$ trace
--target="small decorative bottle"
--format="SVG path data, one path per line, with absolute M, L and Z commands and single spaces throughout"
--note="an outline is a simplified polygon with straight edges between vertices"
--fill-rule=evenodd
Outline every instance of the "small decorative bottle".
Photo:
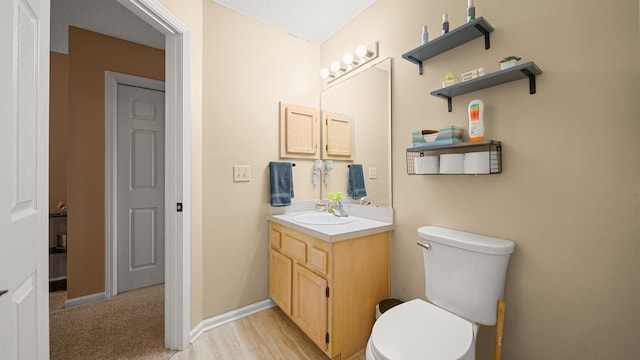
M 333 192 L 329 192 L 328 197 L 327 212 L 331 214 L 335 213 L 334 212 L 335 204 L 334 200 L 334 196 Z
M 422 43 L 423 45 L 427 43 L 428 41 L 428 32 L 427 25 L 425 25 L 423 26 L 422 39 Z
M 449 25 L 448 16 L 445 12 L 442 16 L 442 33 L 443 35 L 448 33 L 449 31 Z
M 475 20 L 475 8 L 473 0 L 468 0 L 467 17 L 467 22 L 471 22 L 471 21 Z

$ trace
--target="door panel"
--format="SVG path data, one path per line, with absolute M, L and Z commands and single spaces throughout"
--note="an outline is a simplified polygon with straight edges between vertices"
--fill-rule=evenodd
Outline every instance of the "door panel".
M 48 136 L 49 0 L 1 0 L 0 8 L 0 104 L 3 114 L 0 124 L 0 162 L 3 166 L 0 179 L 0 359 L 48 359 L 48 268 L 47 264 L 48 222 Z
M 125 85 L 118 85 L 117 156 L 117 255 L 118 263 L 117 276 L 118 292 L 164 283 L 164 92 Z
M 298 264 L 295 263 L 293 277 L 293 320 L 323 351 L 327 350 L 328 345 L 325 340 L 325 336 L 328 330 L 328 301 L 326 295 L 326 291 L 328 284 L 327 280 L 322 278 Z
M 319 153 L 318 149 L 319 135 L 318 110 L 313 108 L 297 105 L 282 103 L 280 105 L 280 129 L 281 157 L 310 158 L 318 158 Z
M 270 251 L 270 296 L 279 307 L 289 316 L 291 316 L 292 284 L 292 260 L 276 251 L 272 249 Z

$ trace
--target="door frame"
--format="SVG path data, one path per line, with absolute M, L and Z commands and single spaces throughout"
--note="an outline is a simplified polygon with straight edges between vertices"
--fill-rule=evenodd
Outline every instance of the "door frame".
M 165 35 L 165 259 L 165 346 L 170 349 L 184 350 L 189 344 L 190 322 L 191 287 L 191 146 L 190 55 L 190 30 L 156 0 L 116 0 L 122 5 L 160 32 Z M 178 203 L 182 204 L 182 212 L 174 211 Z
M 165 92 L 165 82 L 116 72 L 105 71 L 105 169 L 105 240 L 106 245 L 105 252 L 105 298 L 108 299 L 118 294 L 117 277 L 118 268 L 117 249 L 117 240 L 118 228 L 117 215 L 118 211 L 117 194 L 117 107 L 118 103 L 117 90 L 118 85 L 124 85 L 161 91 Z M 165 138 L 166 136 L 166 124 L 165 126 Z M 166 152 L 164 161 L 166 164 Z M 165 191 L 169 188 L 165 185 Z M 166 182 L 167 174 L 164 176 Z

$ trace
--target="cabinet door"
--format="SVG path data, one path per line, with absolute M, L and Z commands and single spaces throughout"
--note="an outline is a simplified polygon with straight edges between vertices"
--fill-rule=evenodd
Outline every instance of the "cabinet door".
M 351 116 L 335 113 L 327 112 L 323 112 L 323 123 L 324 127 L 323 136 L 323 159 L 332 159 L 353 160 L 353 119 Z
M 292 260 L 276 251 L 272 249 L 270 251 L 270 296 L 274 301 L 287 315 L 291 316 L 292 284 Z
M 318 144 L 319 140 L 319 117 L 317 109 L 296 105 L 281 103 L 280 108 L 280 137 L 281 151 L 280 156 L 289 158 L 293 157 L 298 158 L 319 158 Z
M 326 294 L 328 281 L 299 265 L 295 263 L 293 278 L 293 311 L 292 318 L 294 321 L 320 349 L 326 352 L 328 347 L 326 340 L 326 336 L 328 327 L 328 300 Z

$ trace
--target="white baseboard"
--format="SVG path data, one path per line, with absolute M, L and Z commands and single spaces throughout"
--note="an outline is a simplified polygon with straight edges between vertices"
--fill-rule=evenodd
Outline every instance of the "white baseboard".
M 190 332 L 190 341 L 192 343 L 204 332 L 228 323 L 275 306 L 277 305 L 270 299 L 266 299 L 261 301 L 209 318 L 202 321 Z
M 79 305 L 90 303 L 98 301 L 105 300 L 106 299 L 106 295 L 103 291 L 102 293 L 98 293 L 84 296 L 66 300 L 64 304 L 65 308 L 78 306 Z

